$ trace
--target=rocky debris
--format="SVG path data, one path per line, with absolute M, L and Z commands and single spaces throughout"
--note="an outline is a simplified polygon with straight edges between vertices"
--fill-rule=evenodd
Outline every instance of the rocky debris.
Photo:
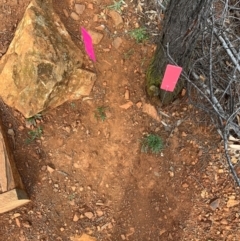
M 86 217 L 89 219 L 92 219 L 94 215 L 92 212 L 85 212 L 84 215 Z
M 69 15 L 69 14 L 67 10 L 65 9 L 63 9 L 63 12 L 66 18 L 67 17 L 68 19 Z
M 92 43 L 96 45 L 100 43 L 103 37 L 103 34 L 92 30 L 90 30 L 87 32 L 91 35 L 92 39 Z
M 170 177 L 174 177 L 174 172 L 172 171 L 170 171 L 168 172 Z
M 93 21 L 96 22 L 98 21 L 98 15 L 96 13 L 93 17 Z
M 71 18 L 76 21 L 80 20 L 80 19 L 79 15 L 75 12 L 72 12 L 70 15 Z
M 129 100 L 130 98 L 130 93 L 128 89 L 126 89 L 125 92 L 124 96 L 126 100 Z
M 118 12 L 111 10 L 108 14 L 111 18 L 112 19 L 115 26 L 120 28 L 121 27 L 123 26 L 123 20 L 121 16 Z
M 104 215 L 103 211 L 99 209 L 99 210 L 96 211 L 96 213 L 98 217 L 102 217 Z
M 22 222 L 23 227 L 27 228 L 31 228 L 32 225 L 31 224 L 29 221 L 26 220 Z
M 75 10 L 78 15 L 84 14 L 83 13 L 85 9 L 86 8 L 84 4 L 75 4 Z
M 101 232 L 102 231 L 106 229 L 112 229 L 113 227 L 113 226 L 111 222 L 109 222 L 100 227 Z
M 142 102 L 137 102 L 136 105 L 139 110 L 142 106 Z
M 114 39 L 112 45 L 117 49 L 120 47 L 123 41 L 122 42 L 122 38 L 118 37 Z
M 21 216 L 21 214 L 19 213 L 14 213 L 13 216 L 13 218 L 17 218 Z
M 228 207 L 233 207 L 239 204 L 240 202 L 240 201 L 233 199 L 229 199 L 227 203 L 227 207 L 230 208 Z
M 84 233 L 85 234 L 80 235 L 82 236 L 76 235 L 74 237 L 70 237 L 71 241 L 97 241 L 97 239 Z
M 121 238 L 122 240 L 126 240 L 126 236 L 123 234 L 121 234 Z
M 21 224 L 18 218 L 15 218 L 16 225 L 20 228 L 21 226 Z
M 74 214 L 73 221 L 76 222 L 80 219 L 79 218 L 77 214 Z
M 103 31 L 105 28 L 105 26 L 104 25 L 100 25 L 94 28 L 99 31 Z
M 94 8 L 92 3 L 88 3 L 87 8 L 93 10 Z
M 219 208 L 220 203 L 220 199 L 215 199 L 211 201 L 210 204 L 210 208 L 214 211 L 218 208 Z
M 167 230 L 164 228 L 160 230 L 159 233 L 160 236 L 166 232 Z
M 145 102 L 142 108 L 142 111 L 147 114 L 154 119 L 159 122 L 161 121 L 160 117 L 157 112 L 156 108 L 150 104 L 147 104 Z
M 53 11 L 52 0 L 48 0 L 43 3 L 38 0 L 33 0 L 26 10 L 23 19 L 19 24 L 12 42 L 9 47 L 7 52 L 2 58 L 0 62 L 0 78 L 1 82 L 0 89 L 0 95 L 3 99 L 5 103 L 18 110 L 27 118 L 31 117 L 48 108 L 53 108 L 60 105 L 68 100 L 78 99 L 82 96 L 89 95 L 96 77 L 94 73 L 81 69 L 82 65 L 82 53 L 72 41 L 58 15 Z
M 128 101 L 128 102 L 122 105 L 120 105 L 120 108 L 125 109 L 129 109 L 132 105 L 133 107 L 133 102 L 132 101 Z
M 0 54 L 2 54 L 2 55 L 6 53 L 8 47 L 6 46 L 8 45 L 1 45 L 0 43 Z
M 47 170 L 50 174 L 54 172 L 56 170 L 54 169 L 48 165 L 47 166 Z
M 9 0 L 4 2 L 8 4 L 7 5 L 11 6 L 15 6 L 18 5 L 18 1 L 16 0 Z
M 68 0 L 66 1 L 70 9 L 71 8 L 74 6 L 75 0 Z
M 188 136 L 187 135 L 187 133 L 186 132 L 182 132 L 181 136 L 184 137 Z
M 181 94 L 181 96 L 185 96 L 186 94 L 186 89 L 184 89 L 186 88 L 182 89 Z

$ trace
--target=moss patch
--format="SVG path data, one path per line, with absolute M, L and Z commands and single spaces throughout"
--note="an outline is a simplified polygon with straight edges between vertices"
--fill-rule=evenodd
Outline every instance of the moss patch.
M 162 104 L 166 105 L 167 104 L 171 103 L 177 96 L 180 93 L 184 86 L 184 80 L 180 79 L 177 84 L 173 92 L 170 92 L 163 90 L 160 89 L 161 82 L 163 78 L 163 73 L 161 73 L 158 69 L 157 71 L 153 61 L 152 62 L 151 64 L 150 64 L 146 74 L 146 84 L 147 92 L 150 97 L 153 97 L 158 96 L 160 99 Z
M 151 97 L 159 95 L 159 92 L 157 92 L 157 88 L 159 91 L 159 88 L 161 81 L 163 77 L 163 74 L 156 74 L 156 72 L 154 68 L 153 61 L 154 60 L 152 60 L 148 68 L 146 75 L 146 86 L 148 95 Z

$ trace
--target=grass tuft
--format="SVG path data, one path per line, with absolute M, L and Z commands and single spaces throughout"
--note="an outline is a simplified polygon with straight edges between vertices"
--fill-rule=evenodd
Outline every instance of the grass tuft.
M 28 132 L 29 137 L 26 141 L 27 144 L 29 144 L 35 140 L 41 138 L 42 134 L 43 134 L 43 130 L 42 127 L 37 127 L 37 128 L 32 130 Z
M 146 153 L 150 152 L 154 154 L 158 154 L 162 151 L 163 147 L 163 143 L 162 138 L 155 134 L 150 134 L 143 138 L 142 143 L 141 151 Z
M 143 28 L 138 28 L 131 31 L 129 32 L 131 33 L 129 33 L 132 38 L 136 40 L 137 43 L 141 43 L 147 40 L 148 39 L 148 35 L 147 31 L 145 27 L 141 27 Z
M 125 3 L 123 0 L 118 0 L 120 1 L 114 1 L 114 3 L 106 8 L 113 10 L 114 10 L 120 13 L 122 12 L 122 8 Z
M 107 108 L 108 107 L 100 106 L 99 108 L 98 106 L 95 112 L 95 116 L 97 120 L 100 119 L 103 121 L 105 121 L 107 117 L 105 112 Z
M 37 114 L 31 117 L 26 119 L 26 124 L 30 126 L 33 125 L 35 128 L 37 124 L 37 120 L 42 120 L 42 114 L 40 113 Z

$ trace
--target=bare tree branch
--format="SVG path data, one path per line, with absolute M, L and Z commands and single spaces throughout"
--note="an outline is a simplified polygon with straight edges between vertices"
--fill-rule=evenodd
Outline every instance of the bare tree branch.
M 219 1 L 214 0 L 211 10 L 211 17 L 205 21 L 206 25 L 203 25 L 201 36 L 198 41 L 198 45 L 193 54 L 192 59 L 192 64 L 189 72 L 183 71 L 182 75 L 186 80 L 188 88 L 188 95 L 192 104 L 206 112 L 212 120 L 222 138 L 227 163 L 230 171 L 238 186 L 240 186 L 240 180 L 231 161 L 232 152 L 228 145 L 228 138 L 231 133 L 240 143 L 240 47 L 240 16 L 239 12 L 240 8 L 240 0 L 234 4 L 228 0 L 221 0 L 221 7 L 219 7 Z M 174 53 L 167 44 L 165 53 L 171 63 L 178 65 L 170 53 Z M 240 157 L 238 161 L 240 162 Z

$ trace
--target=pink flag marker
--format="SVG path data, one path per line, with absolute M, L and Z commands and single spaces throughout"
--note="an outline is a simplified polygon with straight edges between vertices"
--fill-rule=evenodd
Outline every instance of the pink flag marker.
M 167 91 L 173 92 L 174 89 L 176 85 L 180 75 L 182 71 L 182 69 L 181 67 L 168 64 L 165 71 L 161 86 L 160 88 Z
M 87 30 L 82 27 L 81 28 L 81 33 L 83 38 L 84 46 L 85 44 L 85 49 L 87 53 L 90 58 L 91 59 L 95 62 L 96 60 L 93 46 L 92 39 L 90 35 L 87 31 Z

